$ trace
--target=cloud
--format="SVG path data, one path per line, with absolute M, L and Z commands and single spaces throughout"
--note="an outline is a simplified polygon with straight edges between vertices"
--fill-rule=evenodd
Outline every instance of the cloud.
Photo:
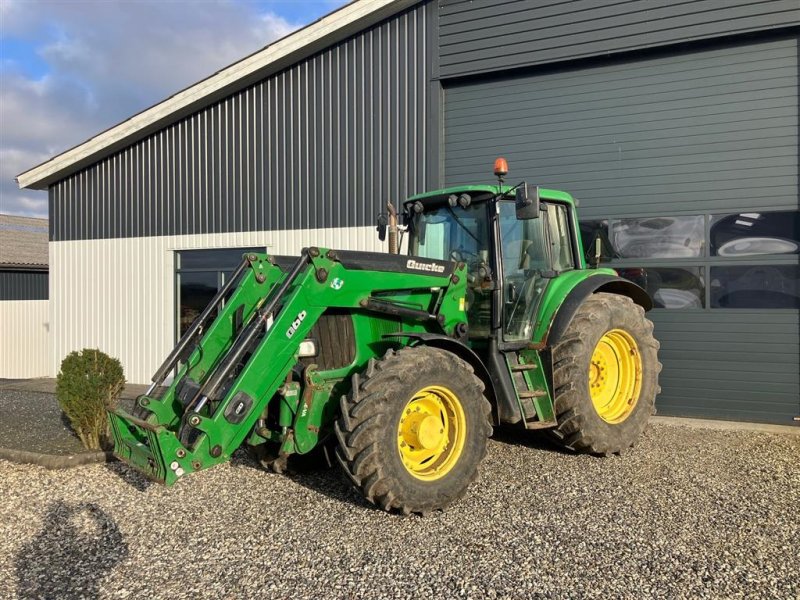
M 3 39 L 32 43 L 38 58 L 47 68 L 45 75 L 29 73 L 24 56 L 4 54 L 0 67 L 0 212 L 46 217 L 46 193 L 18 189 L 13 176 L 69 148 L 278 39 L 299 26 L 250 2 L 216 1 L 193 2 L 135 1 L 107 1 L 51 2 L 0 0 Z

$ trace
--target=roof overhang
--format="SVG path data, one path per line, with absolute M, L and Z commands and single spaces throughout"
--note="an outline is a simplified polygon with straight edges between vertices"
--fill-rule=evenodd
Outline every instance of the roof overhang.
M 420 0 L 354 0 L 354 1 L 201 81 L 181 91 L 161 102 L 104 131 L 82 143 L 18 175 L 16 179 L 20 188 L 45 189 L 53 183 L 77 171 L 218 100 L 304 59 L 416 3 Z

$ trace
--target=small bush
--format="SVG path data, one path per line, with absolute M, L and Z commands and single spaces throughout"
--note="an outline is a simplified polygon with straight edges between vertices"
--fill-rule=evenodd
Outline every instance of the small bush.
M 110 447 L 110 439 L 106 409 L 115 407 L 125 382 L 122 366 L 119 361 L 95 349 L 84 349 L 80 351 L 71 352 L 62 362 L 60 371 L 57 377 L 56 393 L 60 406 L 85 447 L 90 450 Z

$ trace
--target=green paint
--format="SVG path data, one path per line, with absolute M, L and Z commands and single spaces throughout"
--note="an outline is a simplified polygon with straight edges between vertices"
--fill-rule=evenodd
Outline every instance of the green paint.
M 348 394 L 352 375 L 362 372 L 370 359 L 379 359 L 389 349 L 413 342 L 406 337 L 390 335 L 402 332 L 430 333 L 453 337 L 469 321 L 465 307 L 469 285 L 476 285 L 470 264 L 458 263 L 452 277 L 426 271 L 348 269 L 325 249 L 312 249 L 311 258 L 279 300 L 270 326 L 220 393 L 197 412 L 187 412 L 178 395 L 186 380 L 203 385 L 231 351 L 237 339 L 236 316 L 240 310 L 243 331 L 275 297 L 287 275 L 264 254 L 249 255 L 249 268 L 215 319 L 208 326 L 172 383 L 157 397 L 140 398 L 140 404 L 150 411 L 144 422 L 118 408 L 109 414 L 117 456 L 153 478 L 170 486 L 183 475 L 224 462 L 243 444 L 273 443 L 283 454 L 307 453 L 330 437 L 342 394 Z M 549 276 L 539 296 L 533 322 L 529 322 L 530 340 L 513 350 L 519 363 L 537 365 L 516 377 L 514 386 L 543 392 L 539 397 L 515 400 L 532 403 L 538 421 L 544 425 L 554 420 L 548 367 L 541 352 L 554 317 L 569 291 L 586 278 L 615 272 L 609 269 L 586 270 L 581 256 L 577 256 L 578 268 Z M 351 318 L 355 340 L 354 359 L 349 365 L 325 371 L 309 365 L 298 381 L 299 346 L 326 311 L 335 310 Z M 475 204 L 490 202 L 482 213 L 487 228 L 499 227 L 495 207 L 497 186 L 461 186 L 413 196 L 431 210 L 453 193 L 471 193 Z M 439 316 L 435 321 L 366 310 L 365 302 L 371 298 Z M 567 205 L 574 234 L 578 231 L 573 198 L 564 192 L 540 189 L 540 199 Z M 486 351 L 485 335 L 467 341 L 478 353 Z M 245 417 L 233 425 L 224 414 L 241 409 Z M 192 435 L 186 438 L 187 421 L 191 423 Z M 251 406 L 240 405 L 241 398 L 247 398 Z M 511 188 L 505 185 L 500 192 L 508 193 Z

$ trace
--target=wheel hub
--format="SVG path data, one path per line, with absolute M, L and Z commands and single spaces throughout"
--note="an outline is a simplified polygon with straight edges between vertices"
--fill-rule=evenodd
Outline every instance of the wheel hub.
M 591 357 L 589 368 L 589 391 L 595 410 L 604 421 L 614 424 L 624 421 L 632 412 L 638 400 L 642 382 L 642 362 L 636 342 L 630 334 L 620 329 L 614 329 L 605 333 L 598 342 Z
M 398 426 L 398 450 L 404 466 L 414 477 L 425 480 L 439 479 L 452 469 L 457 462 L 462 452 L 466 435 L 466 420 L 463 409 L 458 399 L 452 391 L 442 386 L 429 386 L 417 392 L 404 408 Z
M 415 437 L 416 445 L 426 449 L 431 449 L 439 447 L 442 443 L 444 439 L 443 435 L 444 431 L 442 422 L 432 415 L 425 415 L 420 419 L 416 419 L 416 421 L 411 427 L 411 432 Z

